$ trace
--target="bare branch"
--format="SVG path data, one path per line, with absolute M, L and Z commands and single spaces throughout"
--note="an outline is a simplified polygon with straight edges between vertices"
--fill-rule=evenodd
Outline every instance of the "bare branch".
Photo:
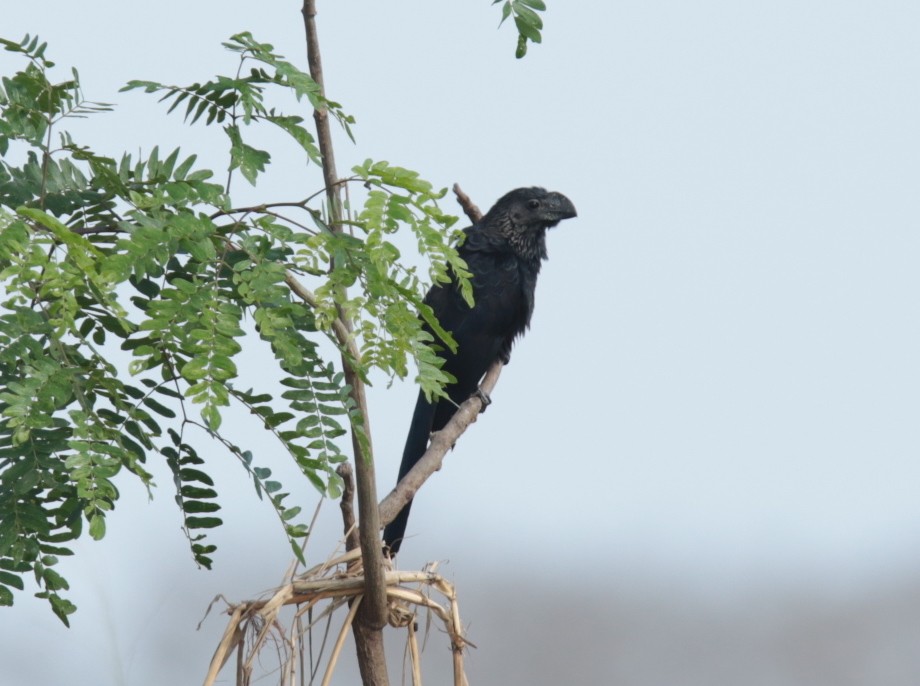
M 77 235 L 86 236 L 107 233 L 127 233 L 127 231 L 121 227 L 108 225 L 100 226 L 76 227 L 68 227 L 69 231 Z M 42 233 L 50 233 L 49 229 L 37 223 L 30 222 L 29 225 L 34 231 Z
M 313 115 L 317 132 L 317 140 L 321 155 L 324 180 L 333 223 L 337 222 L 341 217 L 338 189 L 339 180 L 337 174 L 330 128 L 328 118 L 328 111 L 324 108 L 314 108 Z M 305 25 L 309 71 L 312 78 L 319 87 L 321 96 L 325 96 L 323 69 L 315 18 L 317 13 L 315 0 L 304 0 L 302 11 Z
M 93 226 L 89 227 L 78 227 L 69 229 L 74 233 L 83 236 L 106 233 L 126 233 L 128 232 L 120 227 L 112 226 Z
M 346 540 L 346 550 L 352 550 L 359 547 L 359 542 L 356 527 L 356 523 L 353 504 L 354 492 L 353 470 L 350 464 L 345 462 L 336 469 L 337 474 L 343 479 L 344 485 L 340 506 L 342 512 L 344 533 Z
M 483 407 L 483 401 L 478 395 L 474 395 L 461 404 L 451 419 L 442 430 L 433 434 L 429 448 L 411 470 L 381 502 L 379 506 L 381 527 L 387 525 L 414 496 L 419 489 L 432 474 L 440 469 L 445 455 L 471 424 L 475 422 Z M 496 384 L 504 364 L 497 360 L 487 372 L 480 385 L 482 392 L 487 395 L 491 393 Z
M 457 182 L 453 186 L 453 190 L 459 203 L 467 216 L 474 224 L 478 223 L 482 218 L 483 214 L 479 208 L 461 188 Z
M 347 351 L 355 359 L 359 359 L 360 355 L 354 342 L 353 336 L 342 320 L 336 318 L 332 323 L 333 332 L 341 347 Z M 308 305 L 312 308 L 316 308 L 318 303 L 315 294 L 301 283 L 291 271 L 285 271 L 285 282 L 291 290 L 296 295 Z
M 273 208 L 284 207 L 293 207 L 307 210 L 308 199 L 296 202 L 285 202 L 263 203 L 258 205 L 245 207 L 233 208 L 226 210 L 219 210 L 208 216 L 211 220 L 224 216 L 247 213 L 264 213 Z
M 324 188 L 297 202 L 283 202 L 265 203 L 255 206 L 236 208 L 218 211 L 210 215 L 210 219 L 214 219 L 223 216 L 249 212 L 260 213 L 264 212 L 268 209 L 279 207 L 297 207 L 307 211 L 311 211 L 308 206 L 311 201 L 321 194 L 327 192 L 325 185 Z M 342 187 L 351 182 L 361 180 L 359 176 L 352 176 L 335 180 L 333 183 L 334 188 Z

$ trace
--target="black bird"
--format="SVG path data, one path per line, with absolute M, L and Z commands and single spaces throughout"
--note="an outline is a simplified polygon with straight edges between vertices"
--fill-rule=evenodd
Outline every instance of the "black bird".
M 561 220 L 577 216 L 574 205 L 566 196 L 537 187 L 515 189 L 501 198 L 477 224 L 465 230 L 466 238 L 458 250 L 472 274 L 474 306 L 470 309 L 455 283 L 433 286 L 425 298 L 443 328 L 451 333 L 457 344 L 456 353 L 443 348 L 438 354 L 446 361 L 442 368 L 456 379 L 445 390 L 450 398 L 429 402 L 420 391 L 409 431 L 399 471 L 398 481 L 405 476 L 426 451 L 430 434 L 442 429 L 454 414 L 457 406 L 477 391 L 480 380 L 491 365 L 499 359 L 508 364 L 512 344 L 529 326 L 534 307 L 535 288 L 542 261 L 547 258 L 545 239 L 546 230 L 557 225 Z M 408 521 L 411 500 L 384 530 L 384 541 L 391 554 L 398 552 Z

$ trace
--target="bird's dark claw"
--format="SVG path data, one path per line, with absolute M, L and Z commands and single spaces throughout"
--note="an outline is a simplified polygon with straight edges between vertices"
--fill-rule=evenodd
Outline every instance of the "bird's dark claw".
M 491 397 L 480 388 L 482 387 L 477 387 L 476 391 L 472 395 L 481 399 L 482 405 L 479 413 L 484 413 L 486 409 L 492 402 Z

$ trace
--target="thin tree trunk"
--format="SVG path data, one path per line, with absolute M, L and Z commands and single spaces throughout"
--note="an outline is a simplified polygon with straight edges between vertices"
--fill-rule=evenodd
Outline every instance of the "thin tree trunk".
M 384 652 L 382 630 L 387 620 L 387 603 L 378 510 L 374 467 L 370 441 L 370 424 L 363 382 L 344 353 L 343 364 L 347 383 L 351 386 L 352 398 L 360 410 L 367 441 L 366 452 L 356 432 L 352 431 L 359 519 L 359 537 L 366 583 L 365 594 L 353 626 L 358 660 L 364 686 L 389 686 Z M 314 113 L 318 142 L 323 161 L 323 171 L 332 229 L 340 231 L 341 205 L 339 190 L 339 180 L 336 170 L 328 114 L 324 109 L 315 109 Z M 316 13 L 315 0 L 305 0 L 302 8 L 306 34 L 309 70 L 321 93 L 325 93 L 320 52 L 315 20 Z M 351 331 L 351 323 L 340 310 L 339 314 L 346 328 Z

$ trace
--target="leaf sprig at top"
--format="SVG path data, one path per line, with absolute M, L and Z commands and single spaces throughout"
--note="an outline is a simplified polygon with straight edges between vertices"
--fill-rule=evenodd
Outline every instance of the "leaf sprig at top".
M 542 42 L 542 34 L 543 22 L 538 12 L 546 11 L 546 6 L 543 0 L 493 0 L 493 5 L 502 3 L 502 16 L 500 25 L 512 16 L 518 33 L 515 55 L 519 60 L 527 55 L 527 41 L 538 44 Z
M 283 94 L 328 112 L 351 138 L 353 119 L 335 102 L 324 98 L 311 77 L 245 32 L 224 44 L 238 59 L 236 73 L 181 87 L 133 80 L 123 90 L 155 93 L 190 124 L 222 127 L 227 145 L 228 182 L 220 185 L 198 155 L 180 151 L 114 154 L 90 149 L 63 128 L 71 118 L 102 115 L 113 107 L 84 99 L 77 72 L 55 84 L 45 44 L 29 36 L 18 42 L 0 39 L 0 46 L 25 60 L 23 68 L 0 81 L 0 604 L 10 604 L 32 574 L 42 596 L 65 624 L 75 608 L 64 595 L 69 586 L 54 567 L 86 527 L 92 538 L 101 539 L 120 495 L 116 480 L 132 473 L 151 491 L 155 486 L 149 461 L 163 459 L 171 475 L 184 531 L 197 564 L 210 568 L 216 552 L 206 533 L 222 524 L 220 497 L 210 472 L 211 442 L 242 465 L 258 496 L 270 504 L 296 556 L 308 529 L 301 510 L 267 465 L 286 454 L 321 495 L 338 496 L 340 485 L 334 466 L 345 459 L 343 439 L 350 430 L 365 441 L 361 415 L 351 399 L 339 358 L 327 355 L 343 345 L 332 331 L 342 310 L 355 322 L 353 336 L 358 354 L 346 357 L 361 379 L 380 369 L 387 377 L 406 377 L 414 359 L 422 387 L 437 395 L 446 380 L 423 322 L 448 346 L 453 342 L 421 301 L 430 283 L 456 275 L 470 298 L 467 267 L 457 255 L 455 220 L 438 206 L 445 194 L 409 170 L 380 161 L 366 161 L 341 183 L 359 185 L 366 200 L 343 219 L 344 231 L 329 231 L 322 180 L 317 172 L 316 192 L 307 197 L 243 207 L 235 204 L 232 181 L 238 171 L 250 184 L 271 171 L 272 154 L 249 143 L 249 126 L 267 126 L 282 130 L 314 165 L 322 158 L 303 118 L 268 106 Z M 409 229 L 430 268 L 423 275 L 404 265 L 391 234 Z M 240 353 L 254 346 L 275 373 L 256 374 L 255 389 L 242 379 Z M 254 419 L 262 434 L 235 438 L 230 412 Z
M 168 86 L 157 82 L 137 80 L 130 81 L 122 90 L 142 89 L 148 93 L 162 93 L 159 101 L 171 103 L 168 112 L 172 112 L 185 102 L 185 120 L 194 125 L 207 113 L 206 125 L 226 123 L 224 130 L 230 141 L 230 170 L 238 169 L 251 184 L 255 185 L 258 175 L 264 172 L 271 159 L 269 152 L 248 145 L 243 141 L 240 127 L 263 121 L 280 128 L 302 148 L 314 164 L 321 165 L 321 156 L 313 135 L 302 124 L 305 118 L 298 116 L 286 116 L 265 105 L 265 90 L 270 86 L 276 86 L 292 91 L 298 102 L 305 97 L 313 108 L 327 111 L 354 141 L 351 127 L 355 120 L 343 111 L 340 105 L 323 97 L 319 87 L 311 77 L 275 53 L 272 45 L 255 41 L 249 32 L 233 35 L 223 46 L 240 56 L 239 68 L 235 77 L 219 76 L 210 81 L 183 86 Z M 243 75 L 247 66 L 249 74 Z

